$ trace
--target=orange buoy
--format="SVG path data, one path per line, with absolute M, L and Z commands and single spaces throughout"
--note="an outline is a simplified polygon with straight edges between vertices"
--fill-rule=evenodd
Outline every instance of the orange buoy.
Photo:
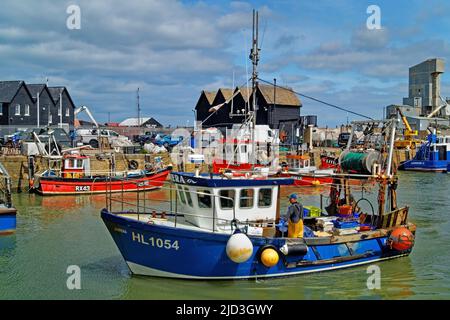
M 404 227 L 399 227 L 395 229 L 394 229 L 390 235 L 389 237 L 389 241 L 391 248 L 392 248 L 399 251 L 404 251 L 409 249 L 413 247 L 414 241 L 414 236 L 410 230 L 408 228 Z
M 272 248 L 266 248 L 268 249 L 264 249 L 261 254 L 261 262 L 262 262 L 264 266 L 269 267 L 267 268 L 274 266 L 278 263 L 279 259 L 279 256 L 277 252 Z

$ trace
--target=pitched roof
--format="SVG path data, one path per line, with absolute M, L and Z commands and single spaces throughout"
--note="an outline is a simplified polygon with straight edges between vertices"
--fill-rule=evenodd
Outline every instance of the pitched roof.
M 48 87 L 48 89 L 52 97 L 55 102 L 59 101 L 59 95 L 64 91 L 65 87 Z
M 275 102 L 277 105 L 296 106 L 300 107 L 302 104 L 300 100 L 297 95 L 293 92 L 291 88 L 285 87 L 277 87 L 275 93 Z M 267 104 L 274 104 L 274 87 L 269 85 L 259 85 L 258 88 L 265 100 Z
M 138 126 L 138 118 L 128 118 L 123 121 L 119 123 L 119 126 Z M 140 125 L 142 125 L 150 121 L 153 124 L 161 126 L 163 125 L 158 122 L 158 121 L 151 117 L 141 117 L 140 120 Z
M 123 121 L 119 123 L 119 126 L 138 126 L 138 118 L 128 118 Z M 150 120 L 150 117 L 140 117 L 140 123 L 141 125 L 147 121 Z
M 70 100 L 74 107 L 76 107 L 75 103 L 73 101 L 71 96 L 68 91 L 66 87 L 62 86 L 63 87 L 47 87 L 56 105 L 59 101 L 60 93 L 62 94 L 65 91 L 69 100 Z
M 229 100 L 233 95 L 233 89 L 225 88 L 220 88 L 219 90 L 222 94 L 225 99 L 225 100 Z
M 217 93 L 217 91 L 203 91 L 204 94 L 206 98 L 210 105 L 212 104 L 214 100 Z
M 0 103 L 10 103 L 13 99 L 24 82 L 22 81 L 0 81 Z
M 46 85 L 44 84 L 26 84 L 27 88 L 29 89 L 30 93 L 34 99 L 36 96 L 36 95 L 38 91 L 40 95 L 42 91 L 43 91 Z
M 248 102 L 249 100 L 250 95 L 251 97 L 252 90 L 251 88 L 247 88 L 245 85 L 244 87 L 238 88 L 235 90 L 239 90 L 245 102 Z

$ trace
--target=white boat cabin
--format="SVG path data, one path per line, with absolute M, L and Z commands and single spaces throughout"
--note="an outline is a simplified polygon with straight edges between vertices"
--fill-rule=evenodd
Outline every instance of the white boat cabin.
M 250 222 L 263 224 L 273 223 L 277 217 L 278 205 L 278 199 L 281 185 L 292 184 L 293 180 L 284 178 L 270 179 L 265 178 L 247 179 L 228 179 L 218 175 L 212 176 L 208 175 L 194 176 L 193 174 L 172 172 L 171 177 L 176 186 L 177 198 L 177 212 L 184 214 L 186 222 L 203 229 L 218 231 L 229 231 L 231 227 L 231 221 L 235 219 L 242 223 Z

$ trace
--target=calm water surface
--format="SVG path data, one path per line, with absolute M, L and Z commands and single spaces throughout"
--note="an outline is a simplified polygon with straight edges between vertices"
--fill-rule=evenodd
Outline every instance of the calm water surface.
M 409 257 L 379 263 L 382 277 L 380 290 L 368 290 L 366 284 L 367 279 L 366 266 L 342 270 L 279 279 L 265 280 L 222 281 L 218 282 L 174 280 L 132 276 L 102 221 L 99 213 L 104 204 L 104 196 L 66 196 L 45 198 L 24 193 L 15 195 L 13 200 L 18 210 L 16 235 L 0 237 L 0 299 L 218 299 L 434 299 L 450 299 L 450 174 L 401 173 L 398 194 L 399 204 L 408 204 L 410 208 L 410 220 L 418 225 L 416 243 L 413 252 Z M 67 275 L 66 270 L 69 265 L 78 265 L 81 269 L 81 290 L 68 290 L 66 286 Z M 318 204 L 320 190 L 313 191 L 309 188 L 302 197 L 304 204 Z M 162 199 L 168 198 L 165 191 L 156 191 L 151 194 L 151 198 Z M 288 194 L 299 189 L 287 189 L 282 192 Z M 368 194 L 369 199 L 375 194 Z

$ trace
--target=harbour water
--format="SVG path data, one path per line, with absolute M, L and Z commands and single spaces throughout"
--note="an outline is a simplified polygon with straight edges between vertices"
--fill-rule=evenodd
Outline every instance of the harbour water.
M 100 211 L 105 205 L 105 198 L 101 195 L 76 197 L 72 196 L 49 197 L 45 198 L 25 193 L 14 195 L 13 202 L 18 210 L 16 234 L 0 238 L 0 299 L 450 299 L 450 202 L 447 194 L 450 189 L 450 178 L 447 174 L 403 173 L 399 174 L 398 203 L 410 205 L 410 221 L 417 224 L 416 244 L 410 256 L 376 264 L 381 268 L 381 289 L 371 290 L 367 289 L 367 266 L 286 278 L 265 280 L 215 281 L 190 281 L 131 276 L 123 259 L 100 218 Z M 65 284 L 69 276 L 66 272 L 69 265 L 78 265 L 81 271 L 81 290 L 69 290 Z M 303 193 L 300 189 L 290 188 L 284 190 L 285 195 L 297 191 L 305 205 L 314 202 L 317 206 L 319 190 L 309 189 Z M 168 191 L 159 190 L 148 194 L 148 198 L 164 200 L 168 198 Z M 152 205 L 168 205 L 153 200 Z

